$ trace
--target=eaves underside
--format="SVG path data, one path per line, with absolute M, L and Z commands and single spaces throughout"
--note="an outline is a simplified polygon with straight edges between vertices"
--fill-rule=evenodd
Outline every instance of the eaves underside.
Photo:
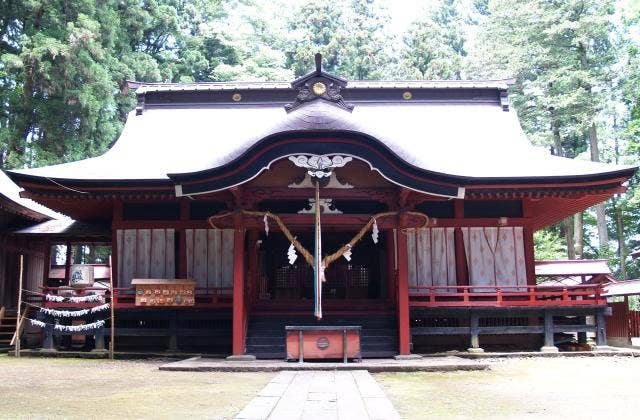
M 633 176 L 638 167 L 633 167 L 606 173 L 563 176 L 531 177 L 489 177 L 485 178 L 429 173 L 429 179 L 438 181 L 451 182 L 479 190 L 490 190 L 497 187 L 502 189 L 508 186 L 515 188 L 519 186 L 529 186 L 539 188 L 544 188 L 550 185 L 558 186 L 576 184 L 575 186 L 586 183 L 591 184 L 609 180 L 623 180 Z M 63 190 L 67 187 L 83 187 L 100 189 L 109 192 L 117 192 L 124 188 L 139 188 L 153 190 L 166 189 L 173 189 L 176 184 L 169 179 L 98 179 L 56 178 L 17 173 L 8 171 L 13 181 L 22 185 L 32 187 L 38 186 L 45 189 L 58 190 Z M 190 182 L 191 175 L 196 174 L 170 174 L 179 182 Z
M 48 180 L 41 184 L 32 179 L 27 183 L 21 183 L 28 192 L 25 197 L 32 195 L 53 197 L 72 196 L 77 198 L 134 196 L 143 197 L 175 197 L 175 184 L 163 182 L 161 187 L 148 182 L 141 183 L 135 180 L 120 181 L 116 184 L 108 180 L 85 180 L 75 183 L 71 180 L 57 180 L 64 183 L 74 189 L 61 188 L 54 184 L 48 183 Z M 621 184 L 625 177 L 615 177 L 612 182 L 598 182 L 592 181 L 587 184 L 565 179 L 565 184 L 554 179 L 544 183 L 524 183 L 518 186 L 513 179 L 504 180 L 505 185 L 502 187 L 497 183 L 480 187 L 466 187 L 465 198 L 504 197 L 535 197 L 558 196 L 577 196 L 587 194 L 596 194 L 609 192 L 618 193 L 624 190 Z M 230 189 L 218 191 L 218 193 L 222 193 Z M 607 177 L 604 181 L 612 179 Z

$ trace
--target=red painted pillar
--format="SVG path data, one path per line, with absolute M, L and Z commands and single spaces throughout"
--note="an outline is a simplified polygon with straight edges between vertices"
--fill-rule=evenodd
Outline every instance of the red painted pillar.
M 469 285 L 469 279 L 463 235 L 461 228 L 456 227 L 454 231 L 455 258 L 456 260 L 456 271 L 457 285 Z M 456 219 L 464 219 L 464 200 L 456 199 L 454 202 L 454 214 Z
M 395 234 L 393 228 L 384 232 L 387 260 L 387 290 L 388 300 L 391 302 L 396 302 L 396 265 L 395 260 L 396 256 L 395 241 Z
M 527 284 L 530 285 L 536 285 L 535 266 L 535 256 L 533 234 L 533 229 L 529 227 L 523 227 L 523 240 L 525 263 L 526 268 Z
M 235 230 L 234 239 L 234 251 L 233 304 L 232 347 L 232 352 L 233 356 L 245 354 L 245 325 L 244 321 L 245 315 L 244 298 L 244 228 L 242 214 L 237 214 L 234 219 Z
M 176 231 L 178 234 L 179 241 L 178 258 L 178 268 L 177 272 L 179 277 L 184 279 L 188 278 L 187 248 L 186 233 L 186 229 L 181 225 Z M 180 202 L 180 221 L 188 221 L 190 218 L 190 205 L 184 197 Z
M 454 233 L 455 256 L 456 262 L 456 271 L 457 285 L 465 286 L 469 285 L 469 281 L 468 270 L 465 251 L 463 234 L 461 228 L 455 228 Z
M 112 244 L 111 255 L 111 267 L 109 268 L 111 273 L 113 283 L 113 287 L 118 287 L 119 283 L 118 268 L 120 263 L 118 259 L 118 248 L 117 233 L 120 228 L 116 225 L 123 220 L 124 205 L 121 200 L 116 200 L 113 204 L 113 213 L 112 230 L 111 228 L 112 236 L 111 240 Z
M 409 308 L 408 273 L 407 239 L 401 228 L 404 226 L 403 219 L 401 217 L 400 227 L 397 231 L 397 259 L 398 287 L 397 291 L 398 295 L 398 316 L 399 338 L 399 355 L 410 355 L 410 344 L 411 338 L 410 331 Z
M 258 295 L 259 278 L 258 255 L 259 250 L 258 246 L 259 234 L 259 230 L 253 229 L 248 232 L 249 249 L 248 260 L 248 267 L 249 271 L 247 279 L 247 284 L 248 302 L 250 306 L 257 301 Z

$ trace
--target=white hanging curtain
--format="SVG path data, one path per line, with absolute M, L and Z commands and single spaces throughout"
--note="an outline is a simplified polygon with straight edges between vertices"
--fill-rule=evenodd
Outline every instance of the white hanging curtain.
M 422 286 L 456 286 L 456 278 L 454 228 L 426 228 L 407 231 L 408 277 L 409 287 Z M 444 288 L 439 291 L 446 291 Z
M 462 228 L 469 275 L 470 285 L 475 286 L 526 286 L 527 282 L 524 252 L 523 227 L 477 227 L 467 228 Z M 479 288 L 474 291 L 486 291 L 494 289 Z M 512 292 L 521 289 L 507 289 Z
M 175 229 L 125 229 L 117 230 L 118 282 L 118 287 L 130 287 L 132 278 L 170 279 L 175 278 Z
M 196 281 L 198 287 L 233 287 L 233 281 L 234 229 L 185 229 L 186 241 L 187 277 Z

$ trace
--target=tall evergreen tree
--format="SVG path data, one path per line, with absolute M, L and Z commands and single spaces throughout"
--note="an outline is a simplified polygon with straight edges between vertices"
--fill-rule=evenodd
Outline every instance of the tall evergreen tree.
M 313 58 L 316 53 L 321 53 L 323 57 L 323 68 L 330 73 L 337 74 L 342 62 L 342 47 L 345 43 L 348 36 L 343 23 L 344 7 L 331 0 L 309 0 L 300 6 L 291 17 L 288 26 L 290 31 L 289 44 L 287 51 L 287 64 L 294 72 L 296 76 L 304 75 L 312 69 L 314 60 Z
M 426 16 L 413 22 L 404 38 L 404 47 L 402 51 L 402 62 L 408 79 L 462 79 L 463 60 L 466 55 L 464 28 L 465 24 L 464 19 L 460 11 L 461 4 L 460 0 L 439 0 L 425 12 Z
M 230 49 L 234 50 L 236 59 L 232 62 L 222 62 L 212 68 L 209 78 L 213 80 L 268 80 L 289 81 L 293 79 L 293 72 L 285 67 L 286 63 L 284 27 L 285 21 L 277 16 L 281 11 L 278 3 L 257 2 L 252 0 L 246 0 L 230 6 L 231 19 L 224 22 L 224 26 L 217 23 L 212 27 L 220 30 L 220 37 Z
M 598 134 L 598 118 L 609 95 L 612 67 L 616 60 L 616 51 L 611 42 L 613 0 L 533 0 L 489 1 L 489 14 L 478 39 L 474 72 L 476 76 L 492 77 L 517 76 L 517 82 L 514 88 L 514 103 L 519 112 L 525 129 L 540 143 L 550 145 L 558 155 L 574 157 L 589 149 L 591 160 L 600 161 Z M 600 248 L 606 247 L 608 243 L 604 206 L 599 204 L 596 208 Z M 580 238 L 582 226 L 577 222 L 575 235 Z
M 350 0 L 350 7 L 343 15 L 345 29 L 348 35 L 342 45 L 340 54 L 342 58 L 337 72 L 344 77 L 356 80 L 386 78 L 390 57 L 391 38 L 385 28 L 389 21 L 389 17 L 386 10 L 381 8 L 379 0 Z
M 286 48 L 287 54 L 287 64 L 298 77 L 312 70 L 315 53 L 320 52 L 323 56 L 323 67 L 326 71 L 352 80 L 373 79 L 387 77 L 391 51 L 391 37 L 385 29 L 390 19 L 387 10 L 382 7 L 381 0 L 351 0 L 347 2 L 336 2 L 329 0 L 307 0 L 288 18 L 288 27 L 290 31 Z
M 202 22 L 218 18 L 222 11 L 219 0 L 199 0 L 194 3 L 186 0 L 107 0 L 98 2 L 87 0 L 30 0 L 3 2 L 1 6 L 0 31 L 0 90 L 2 94 L 0 132 L 1 163 L 3 167 L 33 166 L 80 159 L 104 152 L 118 135 L 126 112 L 133 106 L 133 99 L 125 90 L 125 80 L 159 81 L 194 80 L 219 56 L 227 57 L 229 52 L 214 48 L 195 50 L 189 48 Z

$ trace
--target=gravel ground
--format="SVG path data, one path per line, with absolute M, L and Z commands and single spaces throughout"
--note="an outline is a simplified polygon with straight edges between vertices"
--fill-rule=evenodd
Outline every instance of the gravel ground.
M 134 418 L 163 419 L 187 419 L 188 415 L 195 419 L 222 419 L 233 418 L 275 374 L 273 373 L 224 373 L 160 372 L 157 367 L 168 360 L 144 361 L 115 361 L 78 359 L 24 358 L 16 359 L 2 354 L 0 358 L 0 419 L 130 419 Z
M 539 418 L 568 419 L 640 419 L 640 358 L 626 357 L 561 357 L 555 358 L 500 359 L 491 360 L 491 370 L 478 372 L 416 373 L 405 374 L 389 373 L 373 375 L 404 419 L 535 419 Z

